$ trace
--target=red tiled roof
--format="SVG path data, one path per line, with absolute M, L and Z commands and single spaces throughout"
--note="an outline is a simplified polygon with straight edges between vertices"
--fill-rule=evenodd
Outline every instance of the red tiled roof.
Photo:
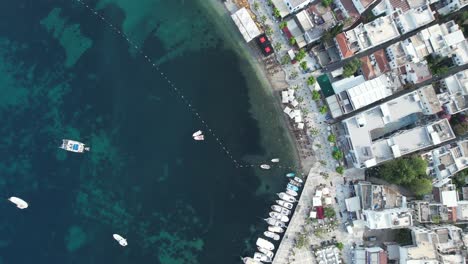
M 394 9 L 401 9 L 402 12 L 405 12 L 409 10 L 411 8 L 406 0 L 390 0 L 390 3 Z
M 349 16 L 354 17 L 360 17 L 360 15 L 356 8 L 352 2 L 352 0 L 341 0 L 342 5 L 343 5 L 347 12 Z
M 384 73 L 390 71 L 390 66 L 386 57 L 384 50 L 383 49 L 378 51 L 377 51 L 373 54 L 377 63 L 378 66 L 381 73 Z
M 344 58 L 346 58 L 351 56 L 355 53 L 348 48 L 348 42 L 344 33 L 341 33 L 337 35 L 336 36 L 335 38 L 338 44 L 340 50 Z
M 361 69 L 366 80 L 368 80 L 372 79 L 376 77 L 373 65 L 372 64 L 369 57 L 367 56 L 365 56 L 360 58 L 361 64 Z

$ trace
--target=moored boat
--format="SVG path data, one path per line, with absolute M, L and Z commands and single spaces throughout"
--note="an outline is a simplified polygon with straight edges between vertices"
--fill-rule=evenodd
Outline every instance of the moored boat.
M 297 192 L 299 189 L 299 187 L 293 185 L 288 183 L 287 188 L 288 189 L 292 190 Z
M 59 147 L 67 151 L 72 152 L 78 153 L 82 153 L 85 151 L 89 151 L 90 149 L 90 148 L 85 146 L 85 144 L 77 141 L 66 139 L 62 139 L 62 145 Z
M 245 264 L 261 264 L 261 262 L 257 261 L 250 257 L 246 257 L 242 258 L 242 259 Z
M 290 180 L 289 182 L 290 184 L 295 186 L 300 187 L 302 186 L 302 184 L 294 180 Z
M 292 172 L 287 174 L 286 173 L 286 177 L 294 177 L 295 175 L 296 174 Z
M 293 208 L 293 204 L 282 200 L 276 200 L 277 204 L 288 209 L 292 209 Z
M 302 179 L 298 177 L 294 177 L 294 180 L 302 184 L 303 182 L 303 180 Z
M 8 198 L 9 201 L 13 203 L 17 206 L 17 208 L 21 209 L 25 209 L 28 208 L 28 203 L 25 201 L 17 197 L 11 196 L 13 197 Z
M 273 218 L 266 218 L 268 219 L 264 219 L 269 225 L 284 228 L 286 227 L 285 223 L 277 220 Z
M 270 263 L 268 262 L 272 262 L 272 259 L 265 255 L 266 254 L 256 252 L 255 254 L 254 252 L 254 257 L 253 259 L 257 261 L 265 262 Z
M 281 160 L 279 158 L 275 158 L 271 160 L 271 162 L 276 163 L 277 163 Z
M 270 217 L 283 222 L 289 222 L 289 218 L 287 216 L 277 212 L 270 212 L 269 215 Z
M 259 247 L 256 248 L 260 251 L 258 252 L 260 252 L 264 254 L 272 259 L 273 259 L 274 255 L 274 253 L 272 251 Z
M 204 139 L 204 135 L 198 135 L 200 136 L 196 136 L 195 135 L 194 140 L 199 141 L 203 141 Z
M 277 241 L 281 238 L 280 237 L 278 234 L 268 231 L 265 231 L 264 234 L 265 236 L 274 240 Z
M 256 245 L 259 247 L 264 248 L 268 250 L 270 250 L 270 251 L 275 249 L 274 245 L 269 241 L 265 239 L 261 238 L 258 238 L 256 242 Z
M 267 170 L 271 168 L 271 166 L 266 164 L 261 164 L 260 167 L 261 168 L 265 170 Z
M 293 203 L 297 201 L 294 197 L 287 194 L 283 192 L 276 194 L 280 197 L 279 198 L 287 202 Z
M 281 206 L 277 205 L 272 205 L 271 208 L 275 211 L 282 214 L 287 215 L 288 215 L 292 212 L 291 211 Z
M 196 137 L 202 135 L 203 132 L 200 130 L 196 131 L 195 133 L 193 133 L 192 137 Z
M 127 240 L 118 234 L 113 234 L 113 238 L 122 246 L 124 246 L 124 247 L 128 245 Z
M 284 229 L 280 227 L 276 226 L 269 226 L 268 229 L 268 231 L 273 232 L 279 233 L 283 233 L 284 231 Z
M 288 190 L 287 188 L 286 193 L 292 196 L 298 196 L 298 193 L 296 191 L 289 189 Z

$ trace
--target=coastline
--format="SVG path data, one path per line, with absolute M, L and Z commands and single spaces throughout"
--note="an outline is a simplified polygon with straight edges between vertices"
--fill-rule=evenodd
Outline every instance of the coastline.
M 249 96 L 251 104 L 250 112 L 257 121 L 261 132 L 261 144 L 265 149 L 267 157 L 282 151 L 287 153 L 287 158 L 286 162 L 290 162 L 291 166 L 299 170 L 305 175 L 309 172 L 303 166 L 303 161 L 299 153 L 299 147 L 297 142 L 294 137 L 293 131 L 282 112 L 280 99 L 277 93 L 282 90 L 288 88 L 286 80 L 286 75 L 282 69 L 273 75 L 268 74 L 260 53 L 256 54 L 254 49 L 242 39 L 237 29 L 230 20 L 230 14 L 223 2 L 218 0 L 210 0 L 206 1 L 199 1 L 201 5 L 210 13 L 207 15 L 217 16 L 216 23 L 226 41 L 227 47 L 237 53 L 239 57 L 245 61 L 241 68 L 243 74 L 249 82 Z M 272 130 L 287 140 L 287 149 L 281 149 L 281 139 L 275 139 Z M 252 82 L 258 82 L 261 89 L 257 89 Z M 255 159 L 255 157 L 244 157 L 250 160 Z M 269 106 L 263 105 L 262 102 L 266 102 Z M 277 150 L 278 146 L 281 150 Z M 271 143 L 277 141 L 272 145 Z

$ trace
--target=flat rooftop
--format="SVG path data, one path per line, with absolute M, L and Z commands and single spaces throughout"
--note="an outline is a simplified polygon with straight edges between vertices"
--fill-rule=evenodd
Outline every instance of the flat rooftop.
M 427 6 L 424 8 L 416 9 L 412 9 L 404 13 L 397 17 L 397 23 L 402 30 L 403 33 L 407 33 L 425 25 L 431 22 L 435 19 L 431 9 Z
M 371 22 L 364 25 L 365 30 L 368 38 L 372 46 L 376 46 L 400 36 L 400 34 L 394 21 L 390 16 L 384 16 L 386 17 L 381 17 Z
M 244 38 L 246 42 L 249 42 L 256 37 L 261 34 L 260 30 L 259 29 L 250 15 L 247 9 L 246 8 L 242 8 L 237 11 L 231 15 L 231 17 L 238 28 L 240 32 Z

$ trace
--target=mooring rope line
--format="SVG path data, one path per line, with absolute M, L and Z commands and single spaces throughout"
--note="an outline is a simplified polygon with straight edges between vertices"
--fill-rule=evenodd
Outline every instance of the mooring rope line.
M 143 49 L 139 46 L 127 35 L 97 11 L 82 0 L 75 0 L 82 5 L 102 21 L 116 33 L 124 39 L 134 49 L 144 57 L 146 61 L 150 64 L 152 68 L 156 70 L 160 75 L 169 85 L 195 117 L 197 117 L 202 124 L 206 129 L 213 137 L 216 141 L 218 145 L 221 149 L 226 155 L 234 164 L 235 168 L 249 168 L 257 167 L 260 165 L 244 163 L 246 164 L 241 164 L 238 160 L 234 158 L 231 152 L 226 146 L 220 139 L 214 131 L 202 117 L 195 107 L 191 104 L 187 98 L 182 92 L 167 76 L 158 66 L 148 55 L 144 53 Z M 276 165 L 275 163 L 274 167 L 285 169 L 295 170 L 296 168 L 290 166 Z

